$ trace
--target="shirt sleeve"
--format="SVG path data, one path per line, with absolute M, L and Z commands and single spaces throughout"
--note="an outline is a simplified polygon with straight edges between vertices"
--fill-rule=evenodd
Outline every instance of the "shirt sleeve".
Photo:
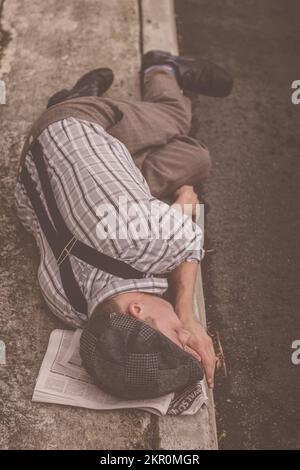
M 160 201 L 159 200 L 160 212 L 165 211 L 165 215 L 160 222 L 160 230 L 167 233 L 166 240 L 168 247 L 167 259 L 169 260 L 169 266 L 167 270 L 171 270 L 180 264 L 185 261 L 190 262 L 195 262 L 199 263 L 204 257 L 203 240 L 203 232 L 201 228 L 198 224 L 193 222 L 191 216 L 183 213 L 180 211 Z
M 137 235 L 138 246 L 134 258 L 129 261 L 135 268 L 150 273 L 163 273 L 171 271 L 184 261 L 200 263 L 204 255 L 203 244 L 203 233 L 201 227 L 192 221 L 191 217 L 183 213 L 163 202 L 152 198 L 151 200 L 142 202 L 139 207 L 143 205 L 143 215 L 140 213 L 133 218 L 133 224 L 129 224 L 130 236 L 134 237 L 135 227 L 143 227 L 144 232 L 142 237 L 140 231 Z M 146 218 L 142 219 L 146 213 Z

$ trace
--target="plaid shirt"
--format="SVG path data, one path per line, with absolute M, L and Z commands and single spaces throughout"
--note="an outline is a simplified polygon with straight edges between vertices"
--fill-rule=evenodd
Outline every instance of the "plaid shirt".
M 201 246 L 202 230 L 193 223 L 194 236 L 192 240 L 177 239 L 175 226 L 168 240 L 161 237 L 151 238 L 137 238 L 130 236 L 126 238 L 99 237 L 97 230 L 100 221 L 99 208 L 103 204 L 109 204 L 118 211 L 119 197 L 125 198 L 130 203 L 139 203 L 147 219 L 153 202 L 163 216 L 156 219 L 158 231 L 162 228 L 164 218 L 171 211 L 176 211 L 177 219 L 186 217 L 166 204 L 153 198 L 147 183 L 125 146 L 115 138 L 111 136 L 99 125 L 74 118 L 67 118 L 52 124 L 39 136 L 38 140 L 42 146 L 49 176 L 59 210 L 72 233 L 81 241 L 112 257 L 122 260 L 139 270 L 149 274 L 146 278 L 129 280 L 117 277 L 96 268 L 70 255 L 73 272 L 88 303 L 88 315 L 91 315 L 97 305 L 108 298 L 124 292 L 140 291 L 162 295 L 168 287 L 167 279 L 156 277 L 150 273 L 164 273 L 173 269 L 184 261 L 200 262 L 204 250 L 195 247 Z M 57 262 L 48 244 L 22 184 L 18 179 L 15 193 L 18 216 L 26 229 L 33 233 L 40 251 L 40 263 L 38 271 L 38 278 L 44 298 L 53 313 L 72 326 L 82 326 L 87 319 L 86 315 L 74 310 L 70 304 L 62 286 Z M 37 188 L 46 207 L 44 196 L 41 189 L 35 166 L 29 150 L 24 163 L 33 179 L 37 182 Z

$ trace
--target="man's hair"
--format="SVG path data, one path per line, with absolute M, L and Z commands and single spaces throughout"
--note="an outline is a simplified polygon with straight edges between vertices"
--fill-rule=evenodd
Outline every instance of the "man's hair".
M 117 313 L 119 313 L 124 314 L 125 312 L 121 310 L 120 306 L 117 303 L 114 299 L 115 298 L 108 298 L 97 306 L 94 311 L 93 313 L 93 317 L 104 314 Z M 156 329 L 155 323 L 151 317 L 150 316 L 138 321 L 141 321 L 147 324 L 153 328 Z
M 104 314 L 117 313 L 123 313 L 120 307 L 117 303 L 113 298 L 108 298 L 98 305 L 95 309 L 93 313 L 93 317 Z

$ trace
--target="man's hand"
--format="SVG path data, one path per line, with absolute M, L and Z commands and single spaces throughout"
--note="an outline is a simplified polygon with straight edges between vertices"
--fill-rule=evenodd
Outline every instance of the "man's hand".
M 173 204 L 178 205 L 179 205 L 183 213 L 187 214 L 192 216 L 193 220 L 195 220 L 196 214 L 196 207 L 198 203 L 199 205 L 199 200 L 197 195 L 192 186 L 186 185 L 182 185 L 175 193 L 175 200 Z
M 214 383 L 214 375 L 216 364 L 217 359 L 215 353 L 212 340 L 203 327 L 194 319 L 191 318 L 186 320 L 181 320 L 183 326 L 190 334 L 189 338 L 186 344 L 187 346 L 186 351 L 194 355 L 193 352 L 196 352 L 201 360 L 204 370 L 207 382 L 209 387 L 213 389 Z
M 189 262 L 184 262 L 169 274 L 170 293 L 174 309 L 184 329 L 191 333 L 186 343 L 186 351 L 189 352 L 200 360 L 201 360 L 209 387 L 213 389 L 214 379 L 214 374 L 216 363 L 216 358 L 212 341 L 210 337 L 205 330 L 194 317 L 194 312 L 193 303 L 195 286 L 198 269 L 198 264 Z

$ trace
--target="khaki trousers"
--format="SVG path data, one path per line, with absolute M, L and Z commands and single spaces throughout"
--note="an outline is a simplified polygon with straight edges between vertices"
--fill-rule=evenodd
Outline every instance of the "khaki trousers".
M 192 115 L 190 99 L 183 95 L 176 81 L 174 74 L 166 70 L 157 68 L 146 73 L 143 88 L 143 102 L 113 100 L 102 98 L 106 105 L 111 102 L 111 112 L 109 116 L 106 109 L 106 119 L 102 122 L 108 133 L 118 138 L 129 150 L 136 164 L 143 174 L 153 195 L 158 198 L 171 197 L 175 190 L 184 185 L 196 185 L 209 175 L 211 160 L 208 150 L 195 139 L 189 136 Z M 120 114 L 115 112 L 116 106 Z
M 159 68 L 155 68 L 145 74 L 143 88 L 143 101 L 131 101 L 92 96 L 70 99 L 53 106 L 43 112 L 31 127 L 23 147 L 21 158 L 21 167 L 32 141 L 46 128 L 52 123 L 70 116 L 99 124 L 110 134 L 125 144 L 148 183 L 153 196 L 162 199 L 172 197 L 174 191 L 183 185 L 196 185 L 208 176 L 211 164 L 209 153 L 206 147 L 188 135 L 191 127 L 191 101 L 183 95 L 172 72 Z

